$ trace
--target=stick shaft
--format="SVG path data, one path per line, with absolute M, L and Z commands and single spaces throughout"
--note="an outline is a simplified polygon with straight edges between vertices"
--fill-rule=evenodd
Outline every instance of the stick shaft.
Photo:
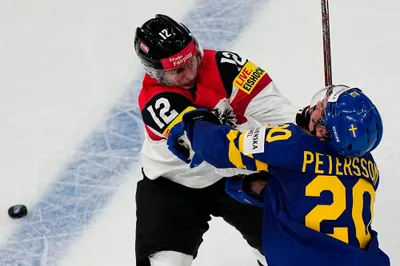
M 330 34 L 329 13 L 329 11 L 328 0 L 321 0 L 322 23 L 323 44 L 324 66 L 325 86 L 329 86 L 332 85 L 332 78 L 331 59 L 331 55 Z

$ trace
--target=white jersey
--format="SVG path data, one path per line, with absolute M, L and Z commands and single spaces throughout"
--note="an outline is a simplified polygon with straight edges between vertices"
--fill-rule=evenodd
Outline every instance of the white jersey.
M 141 108 L 143 120 L 145 124 L 145 138 L 141 153 L 144 173 L 150 179 L 155 179 L 161 177 L 167 178 L 175 182 L 191 188 L 203 188 L 213 184 L 222 178 L 249 171 L 241 169 L 216 169 L 205 162 L 196 167 L 192 168 L 169 151 L 165 140 L 172 126 L 181 121 L 184 113 L 197 108 L 217 109 L 222 114 L 235 114 L 237 128 L 241 130 L 268 124 L 273 125 L 290 122 L 294 122 L 297 110 L 279 91 L 267 73 L 248 60 L 244 60 L 235 53 L 209 50 L 204 50 L 203 69 L 199 74 L 198 81 L 193 91 L 184 90 L 179 88 L 162 86 L 146 75 L 143 83 L 143 87 L 139 99 L 139 104 Z

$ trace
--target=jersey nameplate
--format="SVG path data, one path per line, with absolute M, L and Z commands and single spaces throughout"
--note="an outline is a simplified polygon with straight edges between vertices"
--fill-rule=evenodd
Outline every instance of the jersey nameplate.
M 243 150 L 245 155 L 259 153 L 263 153 L 264 151 L 265 138 L 266 128 L 265 126 L 261 127 L 260 127 L 248 130 L 243 133 Z
M 265 71 L 253 63 L 249 61 L 243 66 L 243 67 L 239 73 L 234 80 L 233 83 L 234 86 L 248 94 L 250 94 L 254 88 L 261 79 L 266 73 Z

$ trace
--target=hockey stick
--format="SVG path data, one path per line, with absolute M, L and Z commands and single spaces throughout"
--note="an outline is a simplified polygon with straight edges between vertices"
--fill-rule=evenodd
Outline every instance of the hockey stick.
M 331 56 L 330 35 L 329 14 L 328 0 L 321 0 L 322 23 L 323 44 L 324 64 L 325 86 L 329 86 L 332 85 L 332 79 L 331 60 Z

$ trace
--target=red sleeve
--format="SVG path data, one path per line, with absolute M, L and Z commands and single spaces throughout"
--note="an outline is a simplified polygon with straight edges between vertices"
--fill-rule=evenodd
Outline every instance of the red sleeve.
M 163 86 L 152 79 L 146 74 L 145 78 L 144 78 L 141 91 L 138 98 L 139 105 L 141 112 L 143 121 L 145 125 L 145 129 L 149 136 L 153 140 L 161 140 L 168 136 L 169 132 L 173 125 L 181 121 L 183 114 L 188 111 L 195 109 L 190 92 L 186 90 L 170 86 Z
M 216 53 L 216 62 L 218 66 L 219 72 L 227 94 L 238 120 L 239 124 L 246 122 L 246 118 L 244 116 L 246 109 L 249 104 L 260 92 L 272 82 L 271 78 L 264 70 L 248 60 L 235 53 L 227 51 L 220 51 Z
M 265 88 L 273 81 L 268 74 L 262 69 L 258 67 L 251 69 L 246 69 L 246 64 L 238 75 L 234 80 L 233 85 L 237 91 L 236 94 L 231 103 L 232 107 L 237 113 L 244 114 L 250 102 Z

